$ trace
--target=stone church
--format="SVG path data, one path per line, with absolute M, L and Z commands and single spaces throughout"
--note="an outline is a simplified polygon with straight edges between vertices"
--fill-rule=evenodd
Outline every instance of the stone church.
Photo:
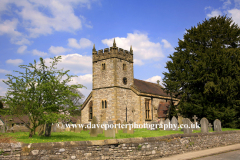
M 94 44 L 92 51 L 93 68 L 92 70 L 93 74 L 92 87 L 92 91 L 87 98 L 83 104 L 81 108 L 81 123 L 85 124 L 90 122 L 95 115 L 100 123 L 111 121 L 115 122 L 116 120 L 127 121 L 127 122 L 131 120 L 139 124 L 147 123 L 161 118 L 165 119 L 168 113 L 169 108 L 171 99 L 175 105 L 179 103 L 179 99 L 175 98 L 171 98 L 170 95 L 165 93 L 162 86 L 156 83 L 152 83 L 141 80 L 135 79 L 134 80 L 133 60 L 133 51 L 131 46 L 130 51 L 121 49 L 117 47 L 114 38 L 113 46 L 109 48 L 106 48 L 97 52 Z

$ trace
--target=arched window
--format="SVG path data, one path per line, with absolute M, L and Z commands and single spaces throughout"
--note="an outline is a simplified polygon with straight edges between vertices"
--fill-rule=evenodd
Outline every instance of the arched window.
M 89 119 L 90 121 L 93 117 L 93 106 L 92 101 L 90 101 L 89 106 Z
M 102 63 L 102 70 L 105 70 L 106 69 L 105 64 L 106 63 Z
M 107 108 L 107 101 L 106 100 L 102 100 L 102 109 Z
M 146 99 L 145 102 L 145 109 L 146 117 L 144 118 L 149 119 L 150 119 L 150 110 L 149 101 L 151 101 Z
M 126 70 L 126 64 L 123 64 L 123 70 Z

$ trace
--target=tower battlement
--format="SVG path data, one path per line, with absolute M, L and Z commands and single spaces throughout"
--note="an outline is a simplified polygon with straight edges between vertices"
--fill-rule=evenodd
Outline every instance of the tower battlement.
M 92 52 L 93 62 L 95 62 L 107 59 L 113 58 L 117 58 L 123 60 L 125 60 L 129 62 L 133 63 L 133 53 L 132 46 L 130 47 L 130 51 L 126 50 L 124 50 L 121 48 L 116 47 L 115 38 L 113 44 L 113 45 L 114 46 L 110 47 L 110 51 L 109 48 L 105 48 L 103 53 L 103 49 L 96 51 L 95 46 L 94 44 L 93 47 Z

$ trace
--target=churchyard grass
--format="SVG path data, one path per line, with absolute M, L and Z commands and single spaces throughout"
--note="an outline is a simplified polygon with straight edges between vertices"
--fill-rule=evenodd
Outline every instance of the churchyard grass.
M 5 136 L 10 137 L 14 139 L 19 142 L 28 143 L 38 143 L 55 142 L 74 141 L 81 141 L 98 140 L 113 139 L 109 137 L 105 137 L 104 134 L 100 134 L 96 137 L 90 137 L 89 131 L 81 131 L 81 133 L 69 132 L 71 131 L 67 132 L 66 131 L 64 132 L 53 132 L 51 133 L 51 137 L 39 136 L 35 135 L 34 134 L 32 138 L 28 138 L 29 134 L 28 132 L 4 133 L 0 133 L 0 144 L 1 142 L 1 137 Z M 174 134 L 183 134 L 183 131 L 162 131 L 156 130 L 138 129 L 134 129 L 134 134 L 130 134 L 122 133 L 122 130 L 119 130 L 119 131 L 116 135 L 115 139 L 131 138 L 142 137 L 156 137 L 169 135 Z M 240 129 L 222 128 L 223 131 L 238 130 Z M 202 131 L 200 130 L 194 130 L 193 133 L 199 133 Z M 209 131 L 212 132 L 214 131 Z

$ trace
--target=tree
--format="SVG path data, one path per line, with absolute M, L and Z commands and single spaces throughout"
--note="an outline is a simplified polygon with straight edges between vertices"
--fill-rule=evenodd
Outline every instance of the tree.
M 77 85 L 68 85 L 68 84 L 73 76 L 68 74 L 69 70 L 63 72 L 63 69 L 59 70 L 56 67 L 57 63 L 61 60 L 61 56 L 51 58 L 50 67 L 46 66 L 43 58 L 40 58 L 40 61 L 38 65 L 34 59 L 34 64 L 30 63 L 29 65 L 20 65 L 19 67 L 25 70 L 25 72 L 15 71 L 15 72 L 19 73 L 19 76 L 8 75 L 8 80 L 3 82 L 9 86 L 4 102 L 9 105 L 9 110 L 8 114 L 13 116 L 14 115 L 18 117 L 21 121 L 21 115 L 28 115 L 30 121 L 33 125 L 27 124 L 26 125 L 30 130 L 29 138 L 34 134 L 35 134 L 35 130 L 38 126 L 46 123 L 46 127 L 45 136 L 51 136 L 51 123 L 55 123 L 59 118 L 63 119 L 67 119 L 69 115 L 63 114 L 59 114 L 60 111 L 63 112 L 71 111 L 76 109 L 76 107 L 73 103 L 68 97 L 71 96 L 79 97 L 79 95 L 71 91 L 75 89 L 85 87 L 79 84 Z M 68 105 L 68 108 L 64 108 L 63 105 Z M 18 112 L 20 107 L 23 111 Z
M 240 109 L 239 104 L 240 96 L 239 92 L 240 86 L 240 50 L 239 46 L 240 38 L 240 30 L 237 24 L 233 23 L 232 19 L 225 16 L 212 17 L 208 20 L 203 21 L 203 23 L 185 30 L 188 32 L 184 36 L 183 40 L 179 39 L 178 46 L 174 49 L 177 51 L 168 57 L 172 60 L 167 62 L 167 66 L 168 72 L 163 73 L 165 77 L 163 80 L 167 92 L 174 93 L 172 92 L 179 93 L 176 95 L 181 95 L 181 98 L 178 109 L 181 114 L 186 117 L 192 117 L 195 113 L 200 118 L 205 117 L 212 121 L 218 118 L 221 120 L 224 127 L 239 127 Z

